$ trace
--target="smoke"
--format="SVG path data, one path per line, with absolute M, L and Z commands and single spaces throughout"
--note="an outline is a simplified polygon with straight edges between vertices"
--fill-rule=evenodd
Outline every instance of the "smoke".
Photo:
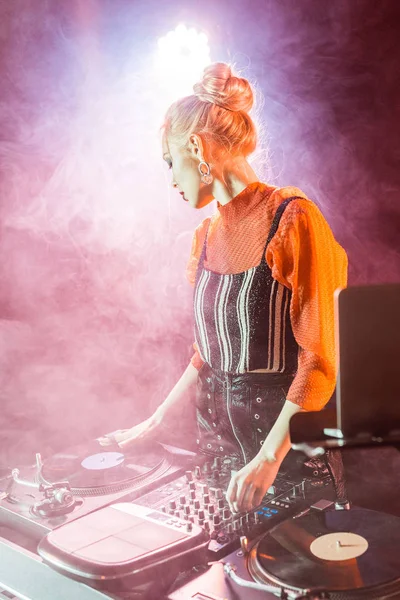
M 260 110 L 268 131 L 256 163 L 261 178 L 267 174 L 271 184 L 299 186 L 320 205 L 337 238 L 350 255 L 350 283 L 398 281 L 400 215 L 397 197 L 399 186 L 397 39 L 395 25 L 398 14 L 397 3 L 293 1 L 272 2 L 203 3 L 201 9 L 189 3 L 129 2 L 122 0 L 77 0 L 67 3 L 56 0 L 0 2 L 0 192 L 1 202 L 0 333 L 2 425 L 4 461 L 28 459 L 34 451 L 49 453 L 119 427 L 131 426 L 149 414 L 162 401 L 189 361 L 192 350 L 191 290 L 184 273 L 194 227 L 209 213 L 191 211 L 172 190 L 161 160 L 159 129 L 164 114 L 163 89 L 152 71 L 152 55 L 158 38 L 181 21 L 209 33 L 213 60 L 234 60 L 257 85 L 264 98 Z M 270 146 L 270 162 L 266 163 L 266 140 Z

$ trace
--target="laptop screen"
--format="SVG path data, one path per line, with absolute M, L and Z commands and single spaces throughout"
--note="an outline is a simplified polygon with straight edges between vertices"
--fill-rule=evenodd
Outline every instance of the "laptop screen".
M 400 284 L 368 285 L 337 290 L 335 294 L 336 328 L 336 345 L 338 365 L 338 373 L 336 390 L 338 426 L 345 438 L 364 434 L 376 436 L 386 435 L 400 428 Z

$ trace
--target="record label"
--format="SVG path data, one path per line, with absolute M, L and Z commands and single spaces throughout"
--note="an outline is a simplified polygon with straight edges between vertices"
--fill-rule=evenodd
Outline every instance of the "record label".
M 358 557 L 365 553 L 368 548 L 368 543 L 366 539 L 359 535 L 348 532 L 336 532 L 323 535 L 317 538 L 311 543 L 310 548 L 312 554 L 318 558 L 325 560 L 338 561 L 353 559 Z
M 82 460 L 81 464 L 83 468 L 90 470 L 101 470 L 115 467 L 121 464 L 124 460 L 124 454 L 116 452 L 102 452 L 100 453 L 94 454 L 87 457 Z

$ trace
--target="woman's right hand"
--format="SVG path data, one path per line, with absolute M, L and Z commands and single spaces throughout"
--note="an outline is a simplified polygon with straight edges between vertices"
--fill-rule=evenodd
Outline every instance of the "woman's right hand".
M 117 443 L 121 449 L 126 449 L 131 447 L 137 442 L 151 439 L 159 433 L 163 425 L 164 415 L 156 411 L 154 414 L 144 421 L 128 429 L 119 430 L 111 434 L 107 434 L 104 436 L 97 439 L 102 447 Z

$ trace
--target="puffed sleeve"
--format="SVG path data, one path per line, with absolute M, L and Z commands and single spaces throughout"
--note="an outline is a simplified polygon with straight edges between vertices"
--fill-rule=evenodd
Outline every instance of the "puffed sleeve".
M 272 277 L 291 290 L 290 318 L 294 335 L 299 345 L 298 369 L 286 398 L 306 410 L 321 410 L 329 400 L 334 390 L 336 381 L 335 335 L 334 324 L 334 290 L 347 286 L 347 268 L 348 264 L 346 252 L 336 241 L 328 224 L 318 207 L 310 200 L 292 200 L 283 215 L 277 232 L 267 248 L 266 259 L 272 271 Z
M 206 234 L 210 220 L 210 216 L 202 221 L 196 229 L 194 233 L 189 261 L 188 262 L 186 270 L 186 276 L 190 284 L 194 287 L 195 283 L 197 269 Z M 203 366 L 204 362 L 199 353 L 196 343 L 193 343 L 194 353 L 191 359 L 191 364 L 198 370 Z

